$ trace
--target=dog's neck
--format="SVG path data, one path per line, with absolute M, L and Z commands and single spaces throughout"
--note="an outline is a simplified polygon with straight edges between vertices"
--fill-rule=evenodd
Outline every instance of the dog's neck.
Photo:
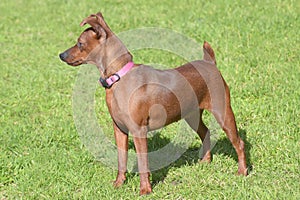
M 132 61 L 132 57 L 130 53 L 129 52 L 125 54 L 121 56 L 120 56 L 116 59 L 115 60 L 108 63 L 102 65 L 103 69 L 104 69 L 103 74 L 104 78 L 106 78 L 116 73 L 120 70 L 128 63 Z
M 118 37 L 114 35 L 110 36 L 107 40 L 103 41 L 103 44 L 99 45 L 99 49 L 97 53 L 98 54 L 97 58 L 96 63 L 95 63 L 99 70 L 103 78 L 106 78 L 119 71 L 123 66 L 132 61 L 132 56 L 128 50 Z

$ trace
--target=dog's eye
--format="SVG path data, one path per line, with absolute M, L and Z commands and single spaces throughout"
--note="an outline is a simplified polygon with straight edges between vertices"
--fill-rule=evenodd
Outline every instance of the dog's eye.
M 83 47 L 83 43 L 79 42 L 77 42 L 77 46 L 81 51 Z

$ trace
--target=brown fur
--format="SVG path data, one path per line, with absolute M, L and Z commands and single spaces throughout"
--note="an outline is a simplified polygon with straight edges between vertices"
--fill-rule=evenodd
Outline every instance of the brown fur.
M 146 65 L 137 65 L 109 89 L 106 89 L 106 102 L 111 116 L 113 120 L 114 133 L 118 150 L 118 174 L 113 186 L 118 187 L 124 183 L 127 168 L 128 136 L 128 132 L 132 133 L 138 159 L 138 165 L 140 176 L 140 195 L 151 193 L 152 189 L 149 179 L 150 173 L 148 165 L 147 148 L 147 131 L 157 129 L 184 118 L 190 126 L 196 131 L 202 140 L 204 149 L 202 161 L 210 162 L 211 160 L 209 131 L 202 121 L 202 113 L 204 109 L 210 111 L 215 117 L 220 125 L 226 133 L 237 153 L 238 157 L 238 174 L 247 175 L 246 160 L 244 149 L 244 143 L 238 135 L 235 119 L 230 104 L 230 98 L 229 89 L 216 66 L 215 54 L 210 45 L 204 41 L 203 50 L 204 53 L 203 60 L 193 61 L 176 68 L 167 70 L 158 70 Z M 97 66 L 103 79 L 115 73 L 119 70 L 127 63 L 133 59 L 127 49 L 111 30 L 105 22 L 101 12 L 84 19 L 80 26 L 88 24 L 92 26 L 85 30 L 80 36 L 76 45 L 60 54 L 61 59 L 70 65 L 75 66 L 87 63 L 93 64 Z

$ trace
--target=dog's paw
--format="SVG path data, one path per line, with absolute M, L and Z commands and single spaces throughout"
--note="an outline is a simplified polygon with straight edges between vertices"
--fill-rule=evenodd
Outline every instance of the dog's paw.
M 125 180 L 115 180 L 113 183 L 114 188 L 118 188 L 122 185 L 123 185 Z
M 117 188 L 124 184 L 124 183 L 126 179 L 126 178 L 125 174 L 118 173 L 118 175 L 116 179 L 113 183 L 113 185 L 116 189 Z
M 209 163 L 207 164 L 211 163 L 212 157 L 211 159 L 211 154 L 212 153 L 208 152 L 204 155 L 203 156 L 199 162 L 202 163 Z
M 142 196 L 143 195 L 147 195 L 153 192 L 152 191 L 151 185 L 147 187 L 140 188 L 140 195 Z
M 240 168 L 239 167 L 238 172 L 239 177 L 240 175 L 245 176 L 249 175 L 248 174 L 248 169 L 246 168 Z

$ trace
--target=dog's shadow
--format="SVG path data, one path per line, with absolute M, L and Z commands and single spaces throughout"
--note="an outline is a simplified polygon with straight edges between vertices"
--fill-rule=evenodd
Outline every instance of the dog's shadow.
M 177 149 L 179 153 L 180 152 L 184 152 L 181 156 L 173 162 L 168 164 L 168 165 L 152 172 L 152 183 L 153 187 L 159 183 L 164 181 L 168 173 L 171 168 L 179 168 L 184 165 L 192 165 L 199 162 L 200 154 L 200 148 L 192 147 L 187 148 L 186 152 L 178 145 L 172 144 L 169 138 L 163 137 L 158 133 L 148 139 L 148 152 L 152 152 L 164 147 L 164 146 L 168 145 L 168 146 L 172 145 L 174 146 L 169 148 L 173 149 Z M 213 148 L 211 152 L 212 152 L 212 158 L 214 154 L 220 154 L 228 156 L 232 158 L 238 163 L 237 155 L 231 143 L 226 136 L 222 138 L 218 140 L 216 144 Z M 242 138 L 245 144 L 245 149 L 246 159 L 249 174 L 252 170 L 252 164 L 250 152 L 252 145 L 248 142 L 246 130 L 240 129 L 239 132 L 240 137 Z M 159 158 L 159 162 L 164 162 L 167 157 L 171 157 L 173 155 L 161 155 L 163 158 Z M 150 167 L 157 164 L 154 159 L 149 158 L 149 163 Z M 129 143 L 129 148 L 134 148 L 134 144 L 131 140 Z M 134 171 L 138 171 L 137 166 L 138 165 L 134 166 Z M 133 174 L 129 174 L 129 176 L 133 176 Z M 159 163 L 162 165 L 165 163 Z

